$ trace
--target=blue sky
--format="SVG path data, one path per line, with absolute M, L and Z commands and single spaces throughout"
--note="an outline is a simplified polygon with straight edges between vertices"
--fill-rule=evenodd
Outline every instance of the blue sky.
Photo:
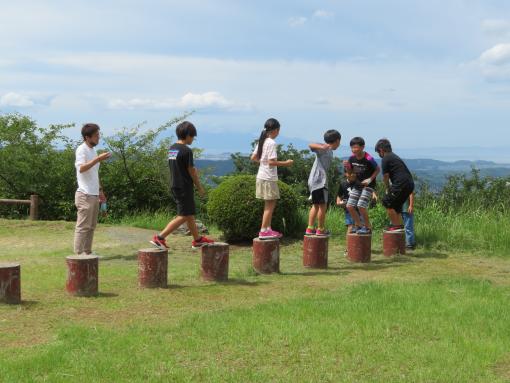
M 97 121 L 106 133 L 144 121 L 155 126 L 187 110 L 195 110 L 192 120 L 200 131 L 198 145 L 210 152 L 248 151 L 250 140 L 258 136 L 266 117 L 275 116 L 282 124 L 282 135 L 297 141 L 318 141 L 326 129 L 336 128 L 345 136 L 341 154 L 347 154 L 346 142 L 354 135 L 364 136 L 370 149 L 377 139 L 384 136 L 390 138 L 396 149 L 452 147 L 474 147 L 474 157 L 483 158 L 488 151 L 479 149 L 497 146 L 506 149 L 509 143 L 510 99 L 510 2 L 485 0 L 406 1 L 402 0 L 274 1 L 25 1 L 0 1 L 0 111 L 27 113 L 41 124 Z M 77 128 L 68 134 L 77 139 L 79 132 Z

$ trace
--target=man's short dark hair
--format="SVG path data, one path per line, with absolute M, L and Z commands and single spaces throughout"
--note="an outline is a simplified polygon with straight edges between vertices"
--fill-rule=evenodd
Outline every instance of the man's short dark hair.
M 329 144 L 331 144 L 341 139 L 341 134 L 337 130 L 333 130 L 333 129 L 325 132 L 324 137 L 324 141 Z
M 350 143 L 350 147 L 355 146 L 353 145 L 365 146 L 365 142 L 363 138 L 361 137 L 355 137 L 351 139 Z
M 381 150 L 383 150 L 385 152 L 392 152 L 392 149 L 391 144 L 389 140 L 385 138 L 384 138 L 382 139 L 381 139 L 376 143 L 375 150 L 377 153 Z
M 86 137 L 91 137 L 95 134 L 100 130 L 100 128 L 97 124 L 93 123 L 87 123 L 85 124 L 84 124 L 81 130 L 81 133 L 84 140 L 85 140 Z
M 185 121 L 176 126 L 176 134 L 178 139 L 181 140 L 185 140 L 188 136 L 195 137 L 197 136 L 197 131 L 195 127 L 191 122 Z

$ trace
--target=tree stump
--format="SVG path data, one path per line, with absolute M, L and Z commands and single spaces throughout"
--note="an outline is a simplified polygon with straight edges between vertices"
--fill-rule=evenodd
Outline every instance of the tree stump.
M 347 241 L 347 257 L 350 261 L 355 262 L 361 262 L 363 263 L 370 262 L 371 258 L 371 241 L 372 237 L 371 234 L 348 234 Z
M 303 266 L 306 267 L 313 268 L 326 269 L 328 265 L 328 259 L 329 237 L 321 236 L 304 236 L 303 247 Z
M 166 288 L 168 284 L 168 250 L 164 250 L 152 248 L 138 250 L 138 285 L 142 288 Z
M 229 245 L 225 243 L 216 243 L 212 244 L 206 245 L 201 248 L 202 253 L 201 258 L 201 278 L 206 281 L 224 281 L 228 280 L 229 252 Z
M 98 257 L 91 255 L 75 255 L 66 257 L 66 261 L 68 269 L 66 289 L 69 294 L 76 296 L 94 296 L 98 295 Z
M 272 239 L 262 240 L 258 238 L 253 238 L 253 250 L 252 265 L 256 272 L 263 274 L 279 273 L 280 241 L 279 239 Z
M 399 254 L 401 255 L 405 255 L 405 232 L 401 231 L 383 231 L 383 252 L 384 256 L 389 257 Z
M 20 264 L 12 263 L 0 263 L 0 302 L 11 304 L 21 304 L 21 295 Z

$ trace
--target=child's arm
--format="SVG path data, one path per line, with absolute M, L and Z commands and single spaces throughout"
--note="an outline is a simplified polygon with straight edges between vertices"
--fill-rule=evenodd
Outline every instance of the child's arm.
M 268 162 L 269 166 L 276 167 L 288 167 L 292 166 L 294 162 L 293 160 L 279 161 L 275 159 L 270 159 Z
M 257 154 L 255 153 L 253 153 L 250 158 L 253 161 L 258 163 L 261 161 L 258 158 Z
M 414 206 L 415 194 L 416 193 L 412 192 L 409 197 L 409 205 L 408 212 L 409 214 L 413 214 L 414 212 Z
M 364 186 L 368 186 L 371 182 L 375 180 L 380 171 L 380 167 L 378 165 L 372 174 L 369 178 L 362 181 L 362 183 Z
M 194 184 L 197 188 L 198 192 L 199 192 L 200 196 L 204 197 L 205 195 L 205 190 L 202 185 L 199 178 L 197 169 L 193 166 L 189 166 L 191 167 L 188 167 L 188 171 L 192 179 Z
M 327 150 L 331 147 L 327 144 L 310 143 L 309 146 L 310 150 L 314 152 L 316 151 Z

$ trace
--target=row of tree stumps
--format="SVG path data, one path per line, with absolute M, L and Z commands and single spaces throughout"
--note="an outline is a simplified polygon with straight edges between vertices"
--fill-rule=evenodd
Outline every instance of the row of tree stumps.
M 99 258 L 95 256 L 82 256 L 70 256 L 66 258 L 67 272 L 66 291 L 72 296 L 97 296 L 99 283 Z M 138 250 L 138 286 L 142 288 L 166 288 L 168 284 L 168 251 L 152 248 Z M 201 250 L 201 259 L 200 274 L 202 279 L 206 281 L 227 281 L 229 265 L 229 245 L 225 243 L 216 243 L 211 245 L 204 246 Z M 280 273 L 280 239 L 262 240 L 255 238 L 253 242 L 253 251 L 252 264 L 255 271 L 261 274 Z M 0 264 L 0 302 L 12 304 L 21 304 L 21 271 L 20 264 Z M 305 236 L 303 243 L 303 267 L 325 269 L 328 265 L 329 237 Z M 353 262 L 371 262 L 371 235 L 347 234 L 347 259 Z M 401 232 L 385 232 L 383 234 L 383 254 L 387 257 L 405 253 L 405 234 Z

